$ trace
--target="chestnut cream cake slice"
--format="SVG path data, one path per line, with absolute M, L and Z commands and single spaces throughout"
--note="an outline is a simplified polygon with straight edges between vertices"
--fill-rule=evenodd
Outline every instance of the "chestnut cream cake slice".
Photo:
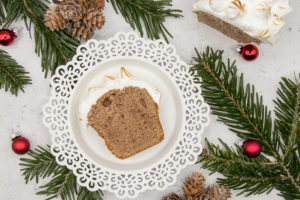
M 121 78 L 115 78 L 107 75 L 107 80 L 102 86 L 90 88 L 89 96 L 82 106 L 84 111 L 89 107 L 87 115 L 86 113 L 88 125 L 95 129 L 100 136 L 105 140 L 105 143 L 109 150 L 117 157 L 121 159 L 127 158 L 150 147 L 159 143 L 163 140 L 164 136 L 163 130 L 159 119 L 158 106 L 160 99 L 160 92 L 145 82 L 133 79 L 132 75 L 122 67 L 121 70 Z
M 279 32 L 284 24 L 283 17 L 292 10 L 289 5 L 289 0 L 200 0 L 193 6 L 193 10 L 197 15 L 199 21 L 204 23 L 221 32 L 231 38 L 242 43 L 247 43 L 254 42 L 258 44 L 262 42 L 274 44 L 277 42 Z

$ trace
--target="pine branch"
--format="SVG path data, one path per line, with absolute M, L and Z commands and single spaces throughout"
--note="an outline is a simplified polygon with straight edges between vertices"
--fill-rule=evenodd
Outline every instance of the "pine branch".
M 103 194 L 101 190 L 99 190 L 95 192 L 91 192 L 85 187 L 80 187 L 79 190 L 77 198 L 77 200 L 102 200 L 102 198 Z
M 28 77 L 28 72 L 25 71 L 24 67 L 20 65 L 10 56 L 5 51 L 1 50 L 0 51 L 0 61 L 1 59 L 0 66 L 0 89 L 4 88 L 5 91 L 10 91 L 11 93 L 12 94 L 17 96 L 17 95 L 20 89 L 23 93 L 24 91 L 24 86 L 27 85 L 31 84 L 31 80 L 29 76 Z
M 278 130 L 278 134 L 280 134 L 284 144 L 281 148 L 283 153 L 281 165 L 284 168 L 285 172 L 290 179 L 293 184 L 289 187 L 294 187 L 299 190 L 298 197 L 300 199 L 300 181 L 296 179 L 298 179 L 300 168 L 300 110 L 300 83 L 299 85 L 300 73 L 299 78 L 294 82 L 286 78 L 282 78 L 282 82 L 280 82 L 280 88 L 278 88 L 277 93 L 279 97 L 274 101 L 276 105 L 275 108 L 275 116 L 276 114 L 275 126 Z M 281 186 L 278 190 L 282 191 L 282 197 L 289 197 L 289 193 L 286 193 L 286 189 L 290 189 L 285 186 Z M 296 200 L 297 192 L 294 197 Z
M 238 76 L 235 62 L 228 60 L 226 64 L 223 62 L 222 55 L 223 52 L 219 50 L 215 51 L 208 47 L 206 51 L 201 54 L 196 51 L 198 57 L 194 58 L 197 64 L 191 67 L 191 71 L 195 78 L 195 83 L 201 83 L 203 89 L 202 94 L 207 103 L 211 106 L 212 114 L 218 115 L 218 120 L 222 122 L 229 127 L 229 129 L 243 139 L 253 139 L 258 141 L 262 146 L 262 153 L 259 157 L 250 159 L 245 156 L 240 148 L 236 144 L 234 150 L 221 141 L 222 148 L 212 144 L 207 141 L 207 149 L 203 151 L 202 157 L 200 161 L 203 167 L 212 171 L 222 173 L 226 178 L 217 179 L 219 183 L 226 185 L 233 189 L 241 190 L 240 194 L 244 194 L 248 195 L 269 192 L 274 188 L 280 191 L 280 195 L 287 199 L 300 199 L 300 182 L 298 178 L 300 169 L 299 148 L 299 135 L 300 131 L 299 124 L 299 111 L 300 87 L 298 82 L 295 83 L 285 78 L 280 84 L 281 88 L 278 91 L 279 98 L 276 99 L 276 120 L 273 128 L 270 112 L 263 103 L 262 98 L 255 92 L 254 85 L 248 84 L 244 87 L 243 75 Z M 268 154 L 268 158 L 264 156 Z
M 287 158 L 294 154 L 290 152 L 297 149 L 299 153 L 300 141 L 300 84 L 295 83 L 290 80 L 286 78 L 282 78 L 282 82 L 279 83 L 281 87 L 276 91 L 279 97 L 274 101 L 276 105 L 275 110 L 275 114 L 277 118 L 275 121 L 282 138 L 283 138 L 286 148 L 282 150 L 286 153 L 284 153 L 283 161 L 289 160 L 290 161 L 295 158 Z M 298 156 L 298 161 L 300 160 Z
M 276 162 L 272 162 L 268 159 L 262 156 L 255 159 L 248 158 L 236 144 L 235 147 L 236 151 L 231 148 L 221 140 L 222 147 L 209 143 L 206 139 L 206 147 L 201 156 L 203 157 L 197 162 L 201 163 L 202 167 L 209 170 L 213 173 L 218 172 L 224 175 L 227 178 L 219 178 L 218 181 L 220 184 L 224 184 L 235 190 L 241 190 L 240 194 L 244 194 L 247 196 L 254 194 L 259 194 L 272 191 L 277 183 L 283 179 L 285 180 L 289 178 L 285 177 L 282 177 L 280 173 L 280 169 L 278 164 Z
M 10 12 L 8 12 L 3 26 L 7 27 L 13 22 L 17 20 L 21 17 L 25 23 L 27 28 L 30 33 L 32 25 L 34 25 L 33 29 L 35 42 L 35 51 L 41 58 L 42 71 L 45 73 L 45 77 L 47 77 L 49 73 L 53 75 L 57 66 L 64 64 L 75 54 L 76 48 L 80 43 L 74 39 L 68 34 L 62 31 L 50 31 L 50 29 L 44 25 L 43 18 L 44 18 L 44 14 L 48 8 L 48 7 L 43 1 L 39 0 L 10 0 L 7 4 L 5 9 Z
M 122 14 L 127 23 L 129 23 L 134 30 L 137 29 L 143 37 L 144 33 L 143 27 L 145 28 L 147 35 L 150 39 L 159 39 L 161 34 L 168 43 L 168 37 L 172 37 L 172 36 L 164 25 L 165 19 L 167 17 L 176 17 L 174 18 L 183 17 L 179 13 L 183 12 L 177 9 L 173 9 L 167 8 L 173 5 L 171 3 L 172 0 L 106 0 L 111 3 L 116 12 Z
M 73 172 L 64 167 L 63 167 L 56 171 L 54 176 L 51 180 L 51 181 L 44 185 L 38 188 L 43 189 L 36 194 L 40 195 L 44 195 L 49 196 L 46 200 L 48 200 L 56 198 L 61 197 L 62 200 L 74 200 L 77 193 L 76 177 L 71 173 Z
M 270 160 L 262 155 L 254 160 L 250 158 L 247 157 L 240 148 L 236 145 L 235 144 L 236 150 L 232 148 L 231 148 L 225 143 L 220 139 L 219 140 L 223 147 L 223 150 L 218 144 L 217 146 L 208 142 L 207 138 L 206 141 L 206 145 L 207 149 L 204 149 L 201 155 L 202 159 L 197 162 L 201 162 L 204 166 L 206 163 L 202 161 L 206 160 L 210 160 L 215 161 L 217 165 L 220 164 L 229 166 L 234 165 L 247 166 L 245 167 L 252 166 L 261 167 L 274 166 L 279 165 L 277 164 L 279 163 L 270 161 Z M 222 166 L 219 166 L 221 171 Z
M 73 200 L 77 198 L 79 200 L 102 200 L 103 192 L 100 190 L 93 192 L 88 190 L 84 187 L 78 186 L 75 175 L 67 167 L 58 165 L 56 161 L 54 156 L 46 149 L 39 146 L 39 147 L 29 152 L 28 155 L 31 158 L 21 158 L 20 166 L 24 167 L 21 170 L 27 184 L 31 180 L 35 179 L 37 184 L 41 178 L 43 179 L 47 177 L 50 178 L 50 181 L 44 185 L 40 186 L 40 191 L 36 193 L 39 195 L 44 195 L 48 196 L 47 200 L 57 198 L 59 197 L 63 200 Z
M 19 159 L 22 161 L 19 165 L 23 167 L 21 170 L 26 182 L 26 184 L 34 179 L 35 179 L 37 184 L 39 181 L 39 177 L 44 178 L 51 176 L 54 172 L 60 168 L 60 167 L 56 162 L 54 156 L 47 150 L 39 146 L 38 147 L 35 151 L 29 150 L 28 155 L 33 158 L 23 158 Z
M 271 136 L 272 132 L 272 123 L 271 114 L 267 107 L 263 105 L 263 98 L 256 93 L 253 85 L 247 84 L 245 90 L 244 87 L 243 74 L 239 79 L 237 76 L 237 69 L 235 63 L 228 60 L 227 67 L 222 60 L 222 51 L 218 51 L 214 52 L 212 49 L 208 48 L 201 56 L 197 51 L 197 58 L 194 59 L 198 64 L 194 65 L 191 70 L 194 74 L 196 84 L 197 83 L 201 83 L 203 88 L 203 96 L 207 103 L 211 105 L 212 113 L 218 116 L 218 120 L 229 126 L 231 131 L 235 132 L 240 137 L 246 139 L 253 139 L 260 142 L 265 153 L 272 156 L 277 156 L 277 150 L 275 145 L 272 146 Z M 202 80 L 199 79 L 201 76 Z
M 1 26 L 6 16 L 6 10 L 5 9 L 7 4 L 7 0 L 1 0 L 0 3 L 0 24 Z

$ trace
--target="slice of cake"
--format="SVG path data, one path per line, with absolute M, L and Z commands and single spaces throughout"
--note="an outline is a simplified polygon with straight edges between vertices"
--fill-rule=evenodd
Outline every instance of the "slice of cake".
M 238 42 L 244 43 L 248 43 L 252 42 L 259 43 L 263 42 L 275 44 L 278 38 L 278 34 L 285 22 L 281 19 L 292 10 L 289 6 L 289 0 L 200 0 L 193 6 L 193 10 L 198 16 L 198 20 L 212 27 Z
M 99 85 L 93 86 L 89 88 L 89 94 L 86 100 L 81 105 L 79 110 L 82 123 L 86 123 L 90 126 L 95 129 L 98 134 L 103 138 L 108 149 L 117 157 L 123 159 L 127 158 L 152 146 L 162 141 L 164 137 L 163 130 L 159 119 L 158 106 L 160 99 L 160 92 L 145 82 L 133 79 L 132 75 L 122 67 L 120 79 L 110 76 L 106 76 L 105 82 Z
M 93 105 L 88 115 L 88 123 L 97 131 L 99 135 L 103 137 L 107 146 L 113 154 L 122 159 L 127 158 L 156 144 L 162 141 L 164 137 L 163 131 L 160 122 L 158 112 L 158 107 L 149 94 L 146 89 L 143 89 L 136 87 L 129 86 L 122 89 L 111 90 L 106 93 L 99 99 L 95 105 Z

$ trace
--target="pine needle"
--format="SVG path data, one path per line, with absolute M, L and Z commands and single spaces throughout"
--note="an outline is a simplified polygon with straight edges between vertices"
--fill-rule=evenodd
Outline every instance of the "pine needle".
M 39 187 L 40 191 L 37 192 L 38 195 L 47 195 L 47 200 L 54 199 L 59 197 L 63 200 L 75 200 L 73 199 L 82 200 L 102 200 L 103 192 L 100 190 L 93 192 L 88 190 L 84 187 L 82 187 L 77 184 L 76 177 L 67 167 L 58 165 L 56 161 L 54 156 L 50 153 L 48 145 L 47 149 L 39 146 L 39 147 L 33 150 L 30 150 L 28 154 L 29 158 L 20 158 L 20 164 L 23 177 L 24 176 L 26 184 L 34 179 L 38 184 L 40 179 L 48 178 L 49 182 Z
M 173 37 L 168 31 L 164 25 L 165 19 L 167 17 L 176 17 L 174 18 L 182 17 L 181 13 L 182 11 L 178 9 L 171 9 L 167 7 L 173 6 L 171 5 L 172 0 L 106 0 L 110 2 L 117 13 L 121 13 L 127 23 L 129 23 L 134 30 L 137 29 L 140 33 L 142 37 L 144 34 L 144 30 L 146 30 L 147 36 L 151 39 L 158 39 L 162 36 L 168 43 L 168 37 Z
M 6 14 L 5 9 L 7 4 L 7 0 L 1 0 L 0 3 L 0 24 L 1 26 L 6 16 Z
M 275 101 L 276 106 L 275 109 L 276 118 L 274 124 L 271 117 L 271 113 L 263 103 L 263 97 L 256 93 L 254 85 L 244 83 L 243 74 L 238 75 L 236 64 L 228 59 L 225 63 L 222 57 L 223 51 L 219 50 L 215 51 L 208 47 L 205 52 L 200 53 L 196 50 L 197 56 L 193 59 L 197 62 L 191 69 L 195 83 L 200 83 L 203 89 L 202 94 L 205 100 L 211 107 L 212 113 L 218 117 L 218 121 L 222 122 L 229 127 L 230 130 L 242 139 L 253 139 L 258 141 L 262 147 L 262 152 L 258 158 L 249 158 L 245 156 L 241 148 L 237 145 L 230 147 L 221 140 L 222 147 L 217 146 L 206 140 L 206 148 L 203 152 L 202 156 L 198 162 L 201 163 L 203 168 L 208 169 L 213 173 L 218 172 L 224 175 L 225 178 L 219 178 L 218 182 L 227 186 L 233 189 L 240 190 L 240 194 L 244 194 L 247 196 L 255 194 L 268 193 L 276 188 L 285 199 L 300 199 L 300 181 L 299 179 L 300 163 L 300 87 L 299 83 L 300 75 L 294 82 L 284 77 L 277 91 L 278 97 Z
M 17 96 L 17 95 L 20 90 L 24 93 L 24 86 L 27 85 L 31 84 L 31 80 L 29 76 L 28 77 L 28 72 L 25 71 L 24 67 L 20 65 L 10 56 L 5 51 L 1 50 L 0 51 L 0 89 L 3 87 L 5 91 L 10 91 L 10 93 Z
M 24 21 L 27 28 L 30 34 L 33 28 L 35 44 L 35 51 L 41 58 L 42 71 L 44 72 L 46 77 L 55 73 L 55 69 L 60 65 L 64 64 L 73 57 L 76 51 L 76 48 L 79 44 L 79 42 L 63 31 L 50 31 L 50 29 L 44 25 L 44 14 L 48 8 L 44 1 L 38 0 L 10 0 L 5 4 L 6 16 L 3 26 L 6 27 L 10 26 L 12 23 L 20 18 Z

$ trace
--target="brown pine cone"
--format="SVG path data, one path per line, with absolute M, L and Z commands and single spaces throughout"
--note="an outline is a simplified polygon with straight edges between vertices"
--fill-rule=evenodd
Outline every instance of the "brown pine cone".
M 206 198 L 200 199 L 196 199 L 199 200 L 226 200 L 231 197 L 231 193 L 229 188 L 223 185 L 222 185 L 217 184 L 213 186 L 208 188 L 204 196 Z
M 214 200 L 213 196 L 211 196 L 207 194 L 203 194 L 201 195 L 196 197 L 192 200 Z
M 50 30 L 55 31 L 53 30 L 65 29 L 66 27 L 67 22 L 66 21 L 61 14 L 57 11 L 57 7 L 55 6 L 51 6 L 47 11 L 44 18 L 45 24 L 46 26 L 50 28 Z
M 88 4 L 88 7 L 91 9 L 100 10 L 104 8 L 105 4 L 105 0 L 87 0 Z
M 80 20 L 87 12 L 88 5 L 86 1 L 87 0 L 63 0 L 62 3 L 61 1 L 57 7 L 57 8 L 60 13 L 66 20 L 70 20 L 75 22 Z
M 175 193 L 171 193 L 161 198 L 161 200 L 183 200 Z
M 87 26 L 87 24 L 83 23 L 81 22 L 83 21 L 79 21 L 75 22 L 71 22 L 69 25 L 72 34 L 76 39 L 86 41 L 91 38 L 94 34 L 95 29 L 96 28 Z
M 187 200 L 193 200 L 197 197 L 203 194 L 204 194 L 205 190 L 205 184 L 204 186 L 205 180 L 205 179 L 203 175 L 201 173 L 195 172 L 192 176 L 188 177 L 184 183 L 183 186 L 184 195 Z
M 87 15 L 83 17 L 82 21 L 84 21 L 82 22 L 88 25 L 86 26 L 93 27 L 99 29 L 101 29 L 105 22 L 105 17 L 103 16 L 101 11 L 93 10 L 95 9 L 91 9 L 89 10 Z

